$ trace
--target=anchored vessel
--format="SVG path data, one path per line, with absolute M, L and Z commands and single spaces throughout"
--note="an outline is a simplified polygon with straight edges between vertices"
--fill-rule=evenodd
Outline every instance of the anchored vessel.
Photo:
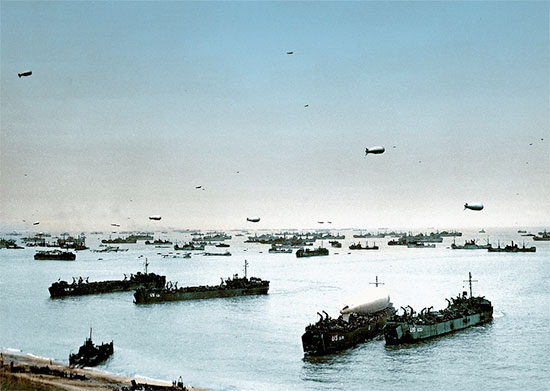
M 324 316 L 319 313 L 320 318 L 317 323 L 308 325 L 302 337 L 302 344 L 305 355 L 323 355 L 339 351 L 356 345 L 382 333 L 386 319 L 394 314 L 395 310 L 389 300 L 389 296 L 386 290 L 377 286 L 382 285 L 376 277 L 376 287 L 371 287 L 359 297 L 350 301 L 359 303 L 345 306 L 341 311 L 341 315 L 334 320 L 323 310 Z
M 324 256 L 329 255 L 329 250 L 325 248 L 319 247 L 319 248 L 311 250 L 309 249 L 305 249 L 301 248 L 296 251 L 296 257 L 305 257 L 320 256 Z
M 480 245 L 476 244 L 476 241 L 477 240 L 473 239 L 469 241 L 465 241 L 465 245 L 457 245 L 454 241 L 451 245 L 451 249 L 464 249 L 468 250 L 483 249 L 488 249 L 492 247 L 493 246 L 489 243 L 488 243 L 484 245 Z
M 483 297 L 473 297 L 472 292 L 472 285 L 471 273 L 469 273 L 470 294 L 468 298 L 467 291 L 455 298 L 447 299 L 448 304 L 447 308 L 439 311 L 432 311 L 433 307 L 425 308 L 417 315 L 410 305 L 407 309 L 402 307 L 404 315 L 395 315 L 388 320 L 384 329 L 384 333 L 386 344 L 393 345 L 403 343 L 411 343 L 438 336 L 488 322 L 492 320 L 493 310 L 491 302 Z
M 539 232 L 539 234 L 540 236 L 533 235 L 533 240 L 538 241 L 550 241 L 550 232 L 549 234 L 546 230 L 543 232 Z
M 536 252 L 536 247 L 525 247 L 525 242 L 522 247 L 519 247 L 517 243 L 515 243 L 512 241 L 510 245 L 507 245 L 503 248 L 500 247 L 500 242 L 498 246 L 499 247 L 490 247 L 488 248 L 488 252 L 505 252 L 509 253 L 526 252 Z
M 148 263 L 146 261 L 145 266 L 145 273 L 138 272 L 135 274 L 131 274 L 129 279 L 125 276 L 124 280 L 113 280 L 93 282 L 88 282 L 87 277 L 84 281 L 81 276 L 77 282 L 73 277 L 73 281 L 70 285 L 67 281 L 59 281 L 52 284 L 49 288 L 50 295 L 52 298 L 81 295 L 95 294 L 128 291 L 142 287 L 155 287 L 160 288 L 164 286 L 166 282 L 166 277 L 152 273 L 147 272 Z
M 220 285 L 212 286 L 200 286 L 177 288 L 177 281 L 173 286 L 171 282 L 161 288 L 138 288 L 134 294 L 134 302 L 138 304 L 159 303 L 157 302 L 203 299 L 250 295 L 267 294 L 269 289 L 269 281 L 264 280 L 255 277 L 247 278 L 247 272 L 248 262 L 245 260 L 245 276 L 241 278 L 236 274 L 231 278 L 222 281 Z
M 54 250 L 52 251 L 39 251 L 34 255 L 34 259 L 37 260 L 66 260 L 71 261 L 76 259 L 76 254 L 75 254 L 71 252 L 65 252 L 58 250 Z
M 376 244 L 375 242 L 373 246 L 369 246 L 368 243 L 367 241 L 365 247 L 362 247 L 361 243 L 354 243 L 349 246 L 349 249 L 352 250 L 378 250 L 379 248 Z
M 102 343 L 101 345 L 94 345 L 92 341 L 92 330 L 90 327 L 90 337 L 86 339 L 85 343 L 80 347 L 78 353 L 69 355 L 69 364 L 72 366 L 95 366 L 106 360 L 110 356 L 113 354 L 114 350 L 113 341 L 106 344 Z

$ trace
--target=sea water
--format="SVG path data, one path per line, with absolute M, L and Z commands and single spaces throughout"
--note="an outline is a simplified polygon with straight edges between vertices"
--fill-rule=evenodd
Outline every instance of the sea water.
M 550 379 L 548 368 L 550 306 L 550 242 L 535 242 L 511 230 L 465 231 L 458 244 L 467 239 L 490 236 L 493 243 L 525 240 L 527 246 L 536 245 L 537 253 L 489 253 L 485 250 L 450 250 L 451 238 L 447 238 L 434 249 L 411 249 L 399 246 L 387 246 L 388 238 L 375 240 L 379 251 L 351 251 L 346 248 L 353 240 L 351 231 L 339 231 L 347 236 L 342 249 L 330 249 L 330 256 L 297 259 L 294 254 L 269 254 L 267 245 L 244 243 L 246 235 L 229 240 L 231 257 L 206 257 L 197 252 L 189 259 L 162 258 L 173 249 L 148 246 L 143 243 L 120 245 L 129 252 L 97 253 L 87 250 L 78 252 L 76 261 L 36 261 L 32 258 L 38 248 L 0 251 L 0 348 L 14 348 L 67 363 L 69 353 L 78 351 L 92 327 L 94 343 L 114 341 L 115 354 L 98 369 L 119 374 L 173 380 L 181 377 L 188 384 L 219 390 L 366 390 L 403 389 L 414 390 L 437 389 L 547 389 Z M 333 355 L 316 358 L 304 358 L 300 338 L 306 326 L 317 321 L 317 312 L 324 310 L 335 317 L 347 298 L 379 278 L 389 290 L 395 307 L 410 305 L 418 311 L 425 307 L 445 308 L 445 300 L 468 289 L 468 272 L 478 281 L 473 284 L 474 295 L 485 295 L 494 305 L 494 320 L 490 323 L 418 344 L 388 347 L 381 337 Z M 243 273 L 244 260 L 249 261 L 248 275 L 271 280 L 269 295 L 136 305 L 130 292 L 53 299 L 49 298 L 48 287 L 60 278 L 71 282 L 73 277 L 89 277 L 90 281 L 117 279 L 142 270 L 146 257 L 149 263 L 149 271 L 165 275 L 179 286 L 220 284 L 220 279 Z M 154 237 L 182 241 L 191 239 L 189 235 L 181 233 L 158 234 Z M 88 234 L 87 245 L 98 250 L 102 236 Z

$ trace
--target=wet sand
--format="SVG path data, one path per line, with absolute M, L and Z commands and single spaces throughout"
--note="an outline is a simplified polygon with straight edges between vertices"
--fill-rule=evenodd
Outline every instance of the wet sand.
M 118 390 L 122 391 L 139 390 L 156 390 L 160 391 L 177 390 L 205 390 L 186 385 L 174 386 L 172 382 L 147 379 L 133 378 L 112 374 L 91 369 L 73 368 L 46 358 L 42 358 L 16 351 L 1 351 L 0 362 L 0 390 L 27 391 L 88 391 L 92 390 L 103 391 L 109 391 Z

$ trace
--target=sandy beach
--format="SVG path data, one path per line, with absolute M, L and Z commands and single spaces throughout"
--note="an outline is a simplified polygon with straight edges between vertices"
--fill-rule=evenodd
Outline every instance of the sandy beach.
M 14 391 L 76 391 L 95 390 L 100 391 L 129 390 L 157 390 L 161 391 L 176 390 L 204 390 L 180 383 L 148 379 L 133 378 L 112 374 L 91 369 L 73 368 L 46 358 L 38 357 L 31 354 L 10 350 L 0 351 L 0 389 Z

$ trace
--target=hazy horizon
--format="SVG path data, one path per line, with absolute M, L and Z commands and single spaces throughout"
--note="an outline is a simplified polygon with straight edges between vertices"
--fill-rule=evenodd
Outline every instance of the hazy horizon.
M 121 223 L 120 231 L 180 228 L 246 229 L 374 227 L 549 227 L 550 221 L 550 7 L 549 2 L 1 2 L 0 96 L 0 226 L 43 231 L 111 230 L 110 223 Z M 384 145 L 385 154 L 365 156 L 365 147 Z M 484 211 L 462 210 L 465 203 L 482 202 Z M 246 223 L 246 217 L 260 216 L 260 224 Z M 148 215 L 162 215 L 162 221 L 148 221 Z M 32 69 L 32 76 L 19 78 L 17 74 Z

